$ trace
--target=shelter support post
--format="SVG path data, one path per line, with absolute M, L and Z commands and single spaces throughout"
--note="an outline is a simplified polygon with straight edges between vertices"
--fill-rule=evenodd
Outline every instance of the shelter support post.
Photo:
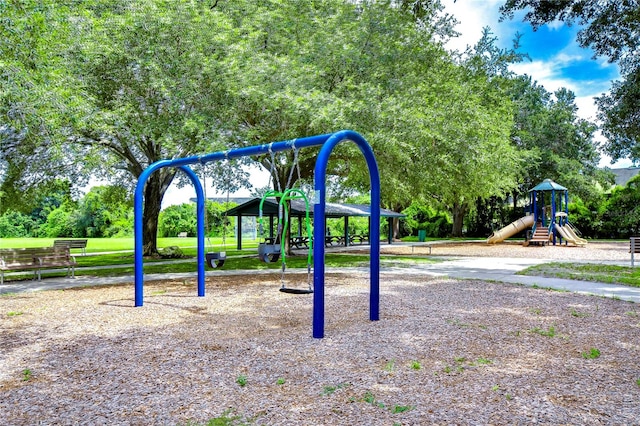
M 237 250 L 242 250 L 242 214 L 238 214 L 237 217 L 237 245 Z
M 345 247 L 348 247 L 350 244 L 350 240 L 349 231 L 348 226 L 349 228 L 349 216 L 345 215 L 347 216 L 344 216 L 344 235 Z

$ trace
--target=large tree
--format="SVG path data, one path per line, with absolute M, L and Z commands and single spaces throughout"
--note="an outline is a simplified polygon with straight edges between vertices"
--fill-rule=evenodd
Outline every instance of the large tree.
M 608 176 L 598 168 L 600 158 L 594 138 L 595 124 L 578 116 L 578 110 L 573 92 L 565 88 L 558 89 L 554 94 L 550 93 L 527 76 L 514 76 L 509 82 L 509 92 L 514 104 L 514 126 L 512 130 L 512 139 L 526 160 L 522 165 L 520 179 L 513 193 L 514 203 L 527 194 L 528 190 L 546 178 L 550 178 L 570 188 L 573 193 L 587 199 L 594 195 L 598 184 L 607 185 Z
M 584 0 L 547 1 L 533 0 L 507 0 L 501 8 L 503 17 L 513 17 L 515 11 L 527 10 L 524 19 L 530 22 L 534 29 L 546 24 L 559 20 L 571 25 L 577 23 L 584 27 L 578 32 L 577 39 L 581 46 L 593 48 L 596 56 L 603 56 L 620 65 L 622 80 L 614 83 L 610 94 L 605 94 L 598 98 L 599 117 L 603 122 L 603 131 L 608 140 L 604 147 L 614 160 L 627 156 L 634 161 L 640 161 L 640 146 L 638 140 L 640 133 L 640 104 L 638 97 L 640 77 L 640 5 L 637 0 L 604 0 L 600 1 Z
M 58 174 L 80 169 L 85 176 L 92 173 L 124 183 L 134 183 L 146 167 L 155 161 L 210 151 L 216 144 L 221 127 L 219 110 L 224 107 L 225 91 L 220 79 L 220 60 L 224 56 L 230 34 L 228 20 L 203 2 L 138 0 L 134 2 L 97 0 L 68 8 L 55 3 L 18 0 L 4 8 L 10 12 L 8 35 L 30 33 L 28 22 L 35 21 L 42 31 L 30 37 L 35 47 L 24 43 L 24 50 L 14 47 L 13 66 L 20 71 L 2 85 L 11 90 L 2 102 L 10 128 L 20 135 L 10 152 L 31 152 L 24 171 L 37 170 L 41 174 Z M 156 253 L 157 220 L 163 195 L 176 174 L 176 169 L 162 169 L 151 176 L 145 188 L 144 225 L 145 254 Z M 58 169 L 44 166 L 47 161 L 60 165 Z M 48 94 L 44 100 L 36 99 L 41 93 Z M 12 159 L 26 158 L 17 154 Z M 57 39 L 51 40 L 52 31 Z
M 234 106 L 229 109 L 229 119 L 237 124 L 233 135 L 238 143 L 251 144 L 287 139 L 350 128 L 361 131 L 373 145 L 382 173 L 389 184 L 383 188 L 383 200 L 389 206 L 411 198 L 410 191 L 398 191 L 398 187 L 407 187 L 404 171 L 408 162 L 399 157 L 411 141 L 398 141 L 381 132 L 381 114 L 409 114 L 394 105 L 390 99 L 401 99 L 408 95 L 416 84 L 427 78 L 423 72 L 431 67 L 439 68 L 446 53 L 433 41 L 437 37 L 447 37 L 451 29 L 446 17 L 440 18 L 440 2 L 348 2 L 341 0 L 329 0 L 321 3 L 297 1 L 241 2 L 219 3 L 220 10 L 228 14 L 246 36 L 233 46 L 234 56 L 229 56 L 228 71 L 235 77 L 228 82 Z M 332 157 L 329 173 L 341 176 L 341 184 L 366 191 L 368 187 L 368 175 L 358 152 L 348 145 L 339 146 Z M 303 180 L 312 178 L 316 150 L 306 150 L 300 153 L 300 169 Z M 288 160 L 274 169 L 273 181 L 287 182 L 290 172 L 292 154 L 288 153 Z M 272 170 L 270 157 L 266 156 L 259 160 L 268 170 Z

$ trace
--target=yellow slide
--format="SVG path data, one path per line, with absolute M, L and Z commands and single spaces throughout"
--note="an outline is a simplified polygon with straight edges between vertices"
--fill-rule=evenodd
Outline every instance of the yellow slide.
M 493 244 L 501 242 L 510 237 L 524 230 L 533 226 L 534 222 L 534 215 L 529 215 L 521 218 L 515 221 L 499 230 L 494 232 L 487 240 L 487 244 Z
M 562 226 L 555 224 L 555 228 L 556 230 L 564 240 L 577 246 L 583 246 L 587 244 L 587 240 L 584 239 L 577 236 L 577 235 L 571 226 L 572 225 L 566 224 Z
M 563 226 L 567 228 L 566 229 L 578 243 L 582 245 L 586 245 L 588 242 L 586 239 L 579 237 L 577 232 L 576 229 L 578 228 L 574 228 L 574 226 L 569 223 L 567 223 Z
M 568 242 L 573 244 L 577 246 L 583 246 L 588 243 L 586 239 L 581 238 L 571 224 L 567 222 L 562 226 L 559 227 L 556 222 L 556 229 L 559 234 Z M 567 218 L 567 213 L 565 212 L 556 212 L 556 218 Z

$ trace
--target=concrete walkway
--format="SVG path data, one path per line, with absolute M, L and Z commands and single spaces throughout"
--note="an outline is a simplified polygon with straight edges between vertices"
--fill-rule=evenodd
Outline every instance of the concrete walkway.
M 469 258 L 454 259 L 432 264 L 419 264 L 410 268 L 392 268 L 400 273 L 407 275 L 421 275 L 444 276 L 460 279 L 477 279 L 489 281 L 513 283 L 532 287 L 534 286 L 591 295 L 616 298 L 623 300 L 640 303 L 640 288 L 612 284 L 556 278 L 533 276 L 517 275 L 518 272 L 535 265 L 549 262 L 551 260 L 514 258 Z
M 406 276 L 443 276 L 460 279 L 475 279 L 540 287 L 613 298 L 640 303 L 640 288 L 593 282 L 531 276 L 515 275 L 520 271 L 534 265 L 548 262 L 550 260 L 514 258 L 482 258 L 467 257 L 449 259 L 441 262 L 413 264 L 405 266 L 400 265 L 391 267 L 385 266 L 381 267 L 381 273 Z M 6 283 L 0 287 L 0 294 L 72 288 L 101 285 L 133 283 L 134 279 L 133 274 L 114 277 L 100 277 L 82 276 L 74 278 L 46 278 L 41 281 L 23 281 Z M 206 272 L 206 276 L 277 274 L 280 270 L 215 270 Z M 196 276 L 195 271 L 190 273 L 146 274 L 144 280 L 188 279 Z M 369 268 L 327 268 L 326 272 L 343 272 L 350 270 L 367 273 Z M 307 271 L 300 268 L 299 272 Z

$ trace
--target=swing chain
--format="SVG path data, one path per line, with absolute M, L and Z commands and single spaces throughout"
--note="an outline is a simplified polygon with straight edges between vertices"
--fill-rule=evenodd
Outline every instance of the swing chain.
M 205 233 L 208 247 L 213 247 L 210 239 L 209 225 L 208 220 L 207 209 L 206 207 L 208 198 L 207 197 L 207 188 L 206 190 L 207 184 L 206 180 L 207 170 L 207 163 L 201 161 L 203 170 L 202 175 L 203 173 L 203 185 L 204 205 L 205 209 L 204 214 L 204 221 Z
M 275 164 L 276 160 L 274 150 L 273 152 L 272 148 L 270 143 L 268 149 L 270 154 L 271 162 L 270 160 L 271 165 L 270 170 L 270 177 L 271 179 L 274 175 L 275 176 L 277 187 L 278 192 L 282 192 L 281 182 L 280 184 L 279 176 L 275 167 Z
M 285 189 L 287 189 L 291 188 L 291 184 L 293 175 L 299 160 L 298 158 L 299 156 L 299 149 L 295 147 L 295 141 L 292 146 L 294 153 L 293 163 L 288 177 L 287 184 Z M 298 179 L 300 179 L 299 166 L 298 167 Z
M 228 156 L 230 151 L 225 151 L 224 155 L 228 165 L 227 169 L 225 173 L 226 177 L 225 182 L 225 186 L 227 191 L 226 196 L 225 211 L 223 219 L 223 229 L 222 242 L 225 255 L 226 253 L 226 237 L 228 217 L 228 213 L 230 197 L 230 191 L 231 169 L 231 161 Z
M 292 179 L 294 173 L 295 167 L 298 161 L 298 157 L 299 149 L 295 145 L 295 140 L 292 144 L 292 148 L 294 152 L 293 164 L 290 170 L 290 172 L 286 183 L 285 190 L 291 189 L 291 185 Z M 282 237 L 285 236 L 286 231 L 283 227 L 284 215 L 283 210 L 283 206 L 280 202 L 279 207 L 278 234 L 280 236 L 280 240 L 282 243 Z M 279 192 L 282 192 L 279 188 Z
M 275 166 L 276 160 L 275 154 L 272 148 L 272 144 L 269 144 L 268 149 L 270 156 L 270 179 L 275 177 L 275 182 L 277 186 L 277 191 L 282 193 L 282 188 L 278 173 Z M 280 236 L 282 231 L 282 217 L 283 213 L 281 207 L 279 207 L 278 216 L 278 225 L 277 232 L 276 241 L 281 240 Z
M 281 273 L 281 287 L 282 289 L 286 288 L 285 283 L 285 278 L 286 264 L 283 260 L 282 264 Z

